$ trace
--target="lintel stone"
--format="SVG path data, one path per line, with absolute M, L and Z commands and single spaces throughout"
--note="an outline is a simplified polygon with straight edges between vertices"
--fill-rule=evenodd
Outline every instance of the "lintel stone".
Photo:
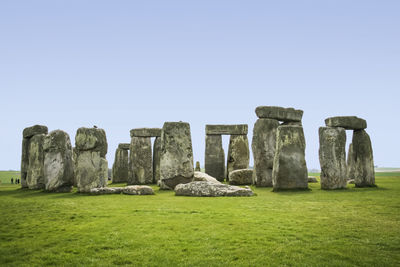
M 355 116 L 339 116 L 335 117 L 331 117 L 326 119 L 325 122 L 326 126 L 331 127 L 341 127 L 346 129 L 347 130 L 362 130 L 366 128 L 367 128 L 367 123 L 365 119 L 359 118 Z
M 161 137 L 161 128 L 138 128 L 130 130 L 130 136 L 133 137 Z
M 260 106 L 256 108 L 255 112 L 258 118 L 265 118 L 274 119 L 285 122 L 299 122 L 302 120 L 303 112 L 302 110 L 297 110 L 293 108 L 286 108 L 275 106 Z
M 118 146 L 119 149 L 128 150 L 129 150 L 130 146 L 130 143 L 120 143 Z
M 248 131 L 248 125 L 246 124 L 235 124 L 231 125 L 206 125 L 206 134 L 209 135 L 247 135 Z

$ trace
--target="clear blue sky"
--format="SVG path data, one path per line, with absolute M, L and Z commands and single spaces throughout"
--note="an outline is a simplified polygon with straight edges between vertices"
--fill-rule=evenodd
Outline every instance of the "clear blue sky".
M 1 96 L 0 169 L 19 169 L 23 128 L 36 124 L 46 124 L 50 130 L 61 129 L 69 132 L 73 145 L 77 127 L 96 125 L 106 130 L 109 145 L 108 160 L 111 168 L 117 143 L 130 141 L 129 129 L 143 127 L 161 127 L 164 121 L 185 121 L 190 123 L 195 159 L 204 164 L 205 136 L 205 124 L 229 123 L 248 123 L 251 142 L 253 125 L 257 118 L 253 110 L 260 105 L 272 105 L 304 109 L 303 123 L 307 142 L 306 157 L 308 168 L 319 168 L 318 153 L 318 127 L 323 126 L 325 117 L 340 115 L 355 115 L 366 119 L 374 150 L 375 164 L 381 166 L 400 166 L 400 114 L 398 106 L 400 93 L 400 1 L 369 0 L 283 1 L 72 1 L 11 1 L 1 0 L 0 5 L 0 84 Z M 229 138 L 224 138 L 225 149 Z

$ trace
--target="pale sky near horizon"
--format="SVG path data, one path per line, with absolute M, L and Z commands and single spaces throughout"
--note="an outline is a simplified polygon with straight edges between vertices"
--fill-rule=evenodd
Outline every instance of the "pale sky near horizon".
M 4 1 L 0 3 L 0 81 L 1 99 L 0 170 L 20 169 L 22 129 L 35 124 L 46 124 L 50 130 L 61 129 L 69 133 L 73 145 L 77 127 L 96 125 L 106 130 L 109 147 L 107 158 L 111 168 L 117 143 L 130 142 L 129 129 L 145 127 L 161 127 L 165 121 L 185 121 L 190 123 L 195 160 L 204 166 L 205 124 L 232 124 L 245 123 L 249 125 L 249 140 L 251 144 L 253 126 L 257 118 L 254 111 L 258 105 L 292 107 L 304 110 L 303 123 L 306 139 L 306 160 L 309 168 L 319 168 L 318 151 L 318 128 L 324 125 L 324 118 L 340 115 L 355 115 L 367 120 L 374 152 L 375 166 L 400 167 L 399 116 L 398 104 L 400 93 L 400 1 L 350 1 L 346 0 L 328 1 L 297 0 L 276 1 L 41 1 Z M 225 154 L 229 138 L 224 136 Z

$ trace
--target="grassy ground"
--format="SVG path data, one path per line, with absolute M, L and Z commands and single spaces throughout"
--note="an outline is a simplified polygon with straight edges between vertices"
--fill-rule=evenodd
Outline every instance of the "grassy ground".
M 133 265 L 150 266 L 275 266 L 279 265 L 324 266 L 400 266 L 400 174 L 378 173 L 376 179 L 378 188 L 355 189 L 351 184 L 346 190 L 322 191 L 319 184 L 310 184 L 312 191 L 272 193 L 270 188 L 254 188 L 258 196 L 246 198 L 205 198 L 175 197 L 173 192 L 156 190 L 156 196 L 138 196 L 116 195 L 92 196 L 75 193 L 60 194 L 18 189 L 18 185 L 0 184 L 0 266 L 42 266 L 46 265 L 85 266 Z

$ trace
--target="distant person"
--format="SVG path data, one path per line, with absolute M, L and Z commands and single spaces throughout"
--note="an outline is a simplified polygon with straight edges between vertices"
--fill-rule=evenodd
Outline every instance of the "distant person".
M 15 183 L 14 182 L 13 178 L 11 178 L 11 184 Z

